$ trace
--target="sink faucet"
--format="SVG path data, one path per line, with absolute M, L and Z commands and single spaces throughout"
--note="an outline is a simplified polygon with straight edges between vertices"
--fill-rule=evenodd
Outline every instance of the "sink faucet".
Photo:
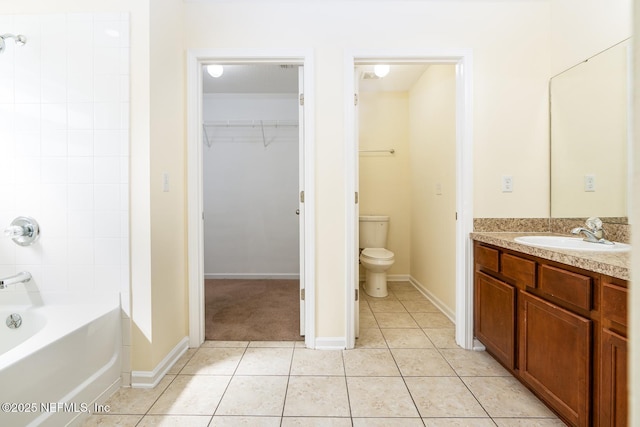
M 612 245 L 612 242 L 604 238 L 605 231 L 602 227 L 602 222 L 599 218 L 595 217 L 589 217 L 585 223 L 585 227 L 577 227 L 572 229 L 570 233 L 577 235 L 581 234 L 585 236 L 583 240 L 588 242 Z
M 4 289 L 8 285 L 19 283 L 24 283 L 30 281 L 32 277 L 29 272 L 24 271 L 15 275 L 3 278 L 0 278 L 0 289 Z

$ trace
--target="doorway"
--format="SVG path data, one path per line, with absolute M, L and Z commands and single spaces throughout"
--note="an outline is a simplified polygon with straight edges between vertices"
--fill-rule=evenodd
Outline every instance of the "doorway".
M 312 62 L 308 52 L 274 53 L 268 51 L 240 52 L 208 50 L 188 54 L 188 162 L 190 346 L 199 346 L 209 334 L 206 330 L 207 280 L 238 281 L 243 283 L 261 281 L 256 285 L 263 296 L 280 293 L 267 287 L 279 281 L 294 281 L 298 284 L 294 298 L 298 305 L 298 336 L 304 335 L 305 343 L 313 343 L 313 304 L 313 251 L 313 214 L 312 199 L 303 197 L 313 193 L 313 174 L 311 113 L 301 100 L 313 96 L 313 81 L 304 75 L 304 70 Z M 229 76 L 236 75 L 229 85 L 206 93 L 205 66 L 221 64 Z M 276 75 L 284 78 L 293 90 L 277 90 Z M 250 299 L 260 301 L 265 299 L 254 295 Z
M 454 256 L 455 274 L 455 301 L 452 307 L 448 307 L 449 314 L 456 326 L 456 342 L 464 348 L 473 348 L 471 257 L 471 246 L 469 242 L 469 234 L 472 230 L 472 202 L 471 191 L 472 187 L 471 98 L 471 53 L 466 50 L 445 52 L 404 52 L 400 54 L 396 52 L 347 52 L 345 66 L 347 142 L 346 154 L 347 162 L 347 176 L 352 180 L 347 184 L 354 192 L 347 191 L 348 205 L 347 219 L 348 231 L 348 253 L 352 254 L 353 263 L 348 263 L 347 280 L 347 328 L 346 335 L 348 348 L 353 348 L 358 331 L 359 303 L 358 227 L 360 187 L 359 179 L 360 169 L 358 103 L 359 95 L 358 90 L 360 73 L 354 73 L 356 66 L 373 68 L 374 64 L 405 65 L 446 65 L 455 67 L 455 114 L 455 182 L 440 183 L 444 185 L 454 185 L 455 209 L 451 214 L 455 232 L 449 239 L 455 242 Z M 442 191 L 435 185 L 424 190 L 435 193 Z M 393 149 L 393 146 L 380 146 L 372 149 Z M 392 154 L 375 154 L 383 156 Z
M 205 313 L 205 338 L 209 340 L 230 341 L 298 341 L 304 333 L 300 323 L 299 292 L 300 288 L 299 173 L 299 112 L 299 78 L 302 74 L 302 67 L 295 64 L 217 64 L 204 65 L 203 80 L 203 127 L 204 139 L 203 162 Z

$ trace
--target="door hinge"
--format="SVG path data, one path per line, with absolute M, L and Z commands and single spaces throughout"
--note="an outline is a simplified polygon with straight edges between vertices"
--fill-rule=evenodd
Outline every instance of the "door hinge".
M 359 299 L 359 290 L 357 289 L 355 289 L 355 301 L 358 301 Z
M 359 193 L 357 192 L 355 192 L 355 204 L 358 204 L 359 200 Z
M 456 221 L 458 218 L 458 214 L 456 211 L 455 216 Z
M 354 106 L 357 106 L 358 104 L 358 95 L 356 92 L 354 95 Z
M 305 200 L 305 196 L 304 191 L 301 191 L 300 194 L 300 202 L 303 203 L 304 203 Z
M 300 298 L 301 300 L 305 300 L 305 290 L 304 288 L 300 290 Z
M 304 95 L 302 92 L 299 96 L 299 102 L 300 106 L 304 106 Z

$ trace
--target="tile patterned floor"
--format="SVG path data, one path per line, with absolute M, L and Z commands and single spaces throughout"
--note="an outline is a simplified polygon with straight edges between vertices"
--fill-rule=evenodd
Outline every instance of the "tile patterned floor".
M 565 426 L 543 404 L 486 353 L 462 350 L 454 343 L 454 325 L 409 283 L 389 282 L 390 296 L 380 299 L 363 296 L 360 305 L 360 335 L 355 349 L 343 351 L 317 351 L 305 349 L 302 342 L 235 342 L 207 341 L 198 349 L 189 349 L 155 389 L 121 388 L 106 403 L 112 408 L 109 414 L 91 415 L 83 426 L 176 426 L 183 427 L 265 426 L 371 427 L 418 426 L 471 426 L 530 427 Z

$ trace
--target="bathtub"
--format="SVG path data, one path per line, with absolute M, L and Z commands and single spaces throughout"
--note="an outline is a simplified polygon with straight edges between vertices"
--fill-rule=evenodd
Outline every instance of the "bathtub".
M 5 296 L 0 290 L 0 426 L 59 426 L 79 424 L 90 412 L 108 411 L 107 407 L 98 405 L 120 384 L 121 366 L 121 320 L 118 296 L 84 298 L 70 295 L 8 292 Z M 22 317 L 22 325 L 16 329 L 10 329 L 5 323 L 8 316 L 15 313 Z

